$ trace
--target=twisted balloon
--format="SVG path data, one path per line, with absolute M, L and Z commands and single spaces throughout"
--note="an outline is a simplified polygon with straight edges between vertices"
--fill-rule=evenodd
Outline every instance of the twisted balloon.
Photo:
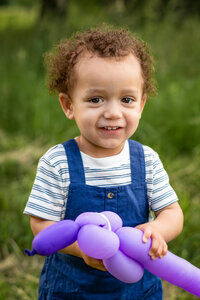
M 64 220 L 56 223 L 42 230 L 34 239 L 32 245 L 32 252 L 26 249 L 25 252 L 30 256 L 37 254 L 47 256 L 52 254 L 70 245 L 77 240 L 79 246 L 84 253 L 89 256 L 98 259 L 102 259 L 106 268 L 113 276 L 122 281 L 128 283 L 134 283 L 138 281 L 142 278 L 145 268 L 153 274 L 199 297 L 200 297 L 200 269 L 196 267 L 187 261 L 179 257 L 168 251 L 165 257 L 152 260 L 148 253 L 151 246 L 151 239 L 146 243 L 142 242 L 143 232 L 135 228 L 129 227 L 122 227 L 122 220 L 116 213 L 109 211 L 105 211 L 101 213 L 91 212 L 82 213 L 78 216 L 75 221 L 69 220 Z

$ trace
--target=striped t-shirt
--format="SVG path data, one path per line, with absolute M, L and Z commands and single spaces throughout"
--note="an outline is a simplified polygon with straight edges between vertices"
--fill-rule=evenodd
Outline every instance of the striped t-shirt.
M 40 160 L 38 165 L 37 172 L 33 187 L 24 211 L 25 214 L 36 216 L 43 219 L 55 221 L 59 221 L 64 218 L 68 195 L 68 191 L 70 182 L 68 164 L 65 150 L 62 144 L 58 144 L 45 153 Z M 129 152 L 129 145 L 127 140 L 123 149 L 118 155 L 109 157 L 99 158 L 95 158 L 81 152 L 84 167 L 86 184 L 91 186 L 108 187 L 114 186 L 127 185 L 131 183 L 130 157 Z M 143 146 L 145 159 L 146 173 L 147 194 L 149 205 L 149 209 L 155 212 L 177 201 L 177 196 L 173 189 L 170 185 L 168 176 L 157 153 L 148 146 Z

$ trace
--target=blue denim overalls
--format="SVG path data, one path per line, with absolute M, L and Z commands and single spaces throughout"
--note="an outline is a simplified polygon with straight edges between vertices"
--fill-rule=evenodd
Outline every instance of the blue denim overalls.
M 160 279 L 145 270 L 143 278 L 138 282 L 134 284 L 127 284 L 118 280 L 106 272 L 91 268 L 80 258 L 60 253 L 56 253 L 47 257 L 40 277 L 39 300 L 59 300 L 63 299 L 78 300 L 86 299 L 99 300 L 99 299 L 106 300 L 141 300 L 145 299 L 154 300 L 162 300 L 162 287 Z M 70 184 L 66 210 L 65 219 L 70 219 L 74 220 L 80 213 L 88 211 L 100 212 L 107 210 L 116 212 L 123 219 L 123 226 L 129 226 L 134 227 L 140 224 L 148 221 L 149 210 L 145 179 L 145 167 L 144 154 L 142 145 L 135 141 L 129 140 L 131 168 L 132 183 L 128 185 L 109 187 L 99 187 L 86 185 L 83 164 L 79 149 L 74 139 L 63 143 L 68 160 L 70 179 Z

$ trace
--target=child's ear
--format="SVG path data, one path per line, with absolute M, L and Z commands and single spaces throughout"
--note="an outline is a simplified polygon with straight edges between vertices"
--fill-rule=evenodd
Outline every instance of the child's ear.
M 72 120 L 74 119 L 73 108 L 72 102 L 68 95 L 63 93 L 59 93 L 59 101 L 63 111 L 68 119 Z
M 140 107 L 140 114 L 142 114 L 144 107 L 146 103 L 147 98 L 147 94 L 144 94 L 142 97 Z

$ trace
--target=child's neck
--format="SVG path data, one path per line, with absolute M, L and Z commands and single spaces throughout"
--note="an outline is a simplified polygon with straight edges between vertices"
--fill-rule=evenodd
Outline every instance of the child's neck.
M 80 151 L 92 157 L 97 158 L 102 158 L 116 155 L 120 153 L 123 149 L 124 147 L 125 141 L 118 147 L 114 149 L 112 148 L 106 148 L 100 147 L 94 144 L 88 143 L 79 136 L 75 138 L 75 139 L 78 145 Z

